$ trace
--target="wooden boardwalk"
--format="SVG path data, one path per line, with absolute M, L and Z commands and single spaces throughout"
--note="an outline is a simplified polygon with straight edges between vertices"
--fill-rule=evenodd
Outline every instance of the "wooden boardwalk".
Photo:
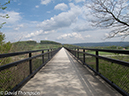
M 47 63 L 33 78 L 22 87 L 20 91 L 30 92 L 34 91 L 33 92 L 39 91 L 40 92 L 40 96 L 122 96 L 109 85 L 100 78 L 99 77 L 94 75 L 94 73 L 85 67 L 81 64 L 76 61 L 63 47 L 52 59 L 52 60 Z

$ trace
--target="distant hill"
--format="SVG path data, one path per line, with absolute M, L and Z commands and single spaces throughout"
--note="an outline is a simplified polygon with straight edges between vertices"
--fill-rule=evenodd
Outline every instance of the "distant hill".
M 20 41 L 12 43 L 14 44 L 27 44 L 31 45 L 40 44 L 62 44 L 57 42 L 46 40 L 41 40 L 40 43 L 38 43 L 35 41 Z
M 57 42 L 45 40 L 41 40 L 40 43 L 38 43 L 35 41 L 20 41 L 12 43 L 12 50 L 10 51 L 14 52 L 23 51 L 36 50 L 44 49 L 57 48 L 62 46 L 62 44 Z
M 72 45 L 75 45 L 83 47 L 94 47 L 103 46 L 101 47 L 106 46 L 120 46 L 124 47 L 129 46 L 129 42 L 103 42 L 99 43 L 77 43 Z

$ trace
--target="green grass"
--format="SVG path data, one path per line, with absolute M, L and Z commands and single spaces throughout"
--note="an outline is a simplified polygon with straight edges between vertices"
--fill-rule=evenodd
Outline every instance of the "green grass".
M 124 66 L 119 64 L 114 63 L 101 59 L 99 59 L 99 73 L 100 73 L 105 77 L 107 78 L 122 89 L 128 93 L 129 93 L 129 67 Z M 103 52 L 99 52 L 99 55 L 103 55 L 103 56 L 105 55 L 106 57 L 119 60 L 129 62 L 129 55 L 118 54 Z M 96 70 L 96 58 L 92 56 L 88 55 L 85 55 L 85 60 L 86 64 L 87 64 L 91 67 Z M 83 54 L 81 53 L 79 53 L 79 57 L 83 62 Z M 95 54 L 95 51 L 86 51 L 91 54 Z M 76 55 L 77 57 L 77 54 Z
M 28 44 L 24 43 L 26 44 L 22 43 L 18 44 L 20 43 L 16 44 L 13 44 L 13 48 L 12 48 L 11 52 L 15 52 L 26 51 L 36 50 L 49 49 L 58 48 L 62 46 L 63 45 L 55 44 L 38 44 L 40 43 L 34 44 Z
M 99 60 L 99 73 L 100 73 L 114 83 L 128 93 L 129 93 L 129 85 L 128 87 L 129 83 L 129 67 L 124 66 L 117 64 L 107 61 L 100 59 Z M 94 69 L 96 70 L 96 61 L 95 57 L 89 56 L 87 56 L 85 60 L 86 60 L 86 63 Z M 128 60 L 129 59 L 128 56 L 115 56 L 112 58 L 116 59 L 120 59 L 124 61 Z
M 99 73 L 100 73 L 105 77 L 107 78 L 122 89 L 126 92 L 129 93 L 129 67 L 124 66 L 119 64 L 113 63 L 105 60 L 99 59 Z M 104 52 L 99 52 L 100 57 L 101 55 L 106 57 L 114 59 L 123 61 L 128 62 L 129 62 L 129 55 L 119 54 Z M 96 58 L 92 56 L 88 55 L 85 55 L 85 60 L 86 64 L 87 64 L 91 67 L 96 70 Z M 79 58 L 83 61 L 83 54 L 81 53 L 79 53 Z M 96 54 L 95 51 L 86 51 L 88 53 L 96 55 L 94 54 Z M 76 57 L 78 54 L 78 53 L 76 53 Z M 82 53 L 82 50 L 81 51 Z
M 47 49 L 51 49 L 61 47 L 61 45 L 51 44 L 36 44 L 38 45 L 34 46 L 32 50 Z
M 99 55 L 114 55 L 114 53 L 104 52 L 99 52 Z M 96 53 L 95 51 L 87 51 L 87 53 L 93 54 L 97 54 Z
M 129 85 L 128 87 L 129 83 L 129 77 L 128 79 L 129 73 L 129 67 L 127 67 L 117 64 L 113 63 L 103 60 L 99 60 L 99 72 L 104 76 L 117 85 L 124 90 L 129 93 Z
M 18 84 L 26 77 L 29 75 L 29 61 L 27 61 L 25 62 L 20 64 L 16 66 L 12 67 L 8 69 L 2 70 L 0 73 L 0 91 L 8 91 L 10 90 Z M 27 44 L 26 42 L 22 42 L 22 43 L 13 44 L 12 50 L 9 52 L 18 52 L 34 50 L 49 49 L 54 48 L 58 48 L 62 46 L 61 44 L 38 44 L 40 43 L 32 44 Z M 19 55 L 14 57 L 4 58 L 0 59 L 0 63 L 3 62 L 2 65 L 3 65 L 16 61 L 26 58 L 27 58 L 30 56 L 27 54 L 23 55 Z M 37 57 L 37 58 L 32 60 L 32 70 L 34 71 L 43 64 L 42 61 L 42 57 Z M 44 57 L 44 61 L 45 63 L 48 59 L 48 57 L 47 53 Z M 43 53 L 41 52 L 35 52 L 37 53 L 33 53 L 32 56 L 33 56 Z M 46 51 L 48 50 L 44 51 L 44 52 L 48 52 Z
M 25 62 L 16 66 L 14 66 L 8 69 L 2 70 L 0 73 L 0 91 L 9 91 L 22 81 L 23 79 L 29 75 L 29 63 L 27 62 Z
M 114 55 L 114 53 L 103 52 L 99 52 L 99 55 Z
M 37 57 L 37 58 L 32 60 L 32 70 L 34 71 L 38 68 L 43 64 L 42 62 L 42 58 Z
M 118 54 L 116 56 L 112 56 L 111 58 L 123 61 L 129 62 L 129 55 L 122 56 Z
M 18 84 L 29 75 L 29 61 L 25 61 L 27 62 L 24 62 L 18 65 L 5 70 L 2 70 L 0 73 L 0 91 L 9 91 L 13 88 Z M 43 64 L 42 59 L 42 57 L 38 57 L 32 60 L 32 70 L 33 72 Z M 45 63 L 48 59 L 48 54 L 44 55 L 44 61 Z M 50 57 L 51 59 L 51 56 Z

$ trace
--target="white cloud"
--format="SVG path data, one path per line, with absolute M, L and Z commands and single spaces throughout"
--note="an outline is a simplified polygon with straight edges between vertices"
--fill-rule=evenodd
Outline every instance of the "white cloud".
M 41 0 L 41 4 L 46 5 L 52 1 L 50 0 Z
M 83 40 L 84 39 L 80 33 L 73 32 L 73 33 L 64 34 L 56 38 L 59 40 L 60 39 L 66 39 L 71 38 L 78 39 L 82 39 Z
M 25 38 L 28 38 L 39 35 L 40 34 L 44 31 L 42 30 L 38 30 L 40 31 L 33 32 L 25 36 Z
M 46 38 L 45 36 L 45 40 L 48 40 L 47 36 Z
M 72 31 L 75 32 L 87 32 L 93 30 L 95 30 L 95 28 L 89 25 L 91 24 L 85 20 L 78 20 L 78 22 L 72 26 Z
M 17 31 L 18 30 L 21 28 L 23 28 L 25 26 L 22 24 L 18 25 L 13 29 Z
M 7 11 L 4 13 L 0 13 L 0 15 L 5 16 L 7 13 L 9 16 L 9 18 L 8 19 L 2 18 L 0 18 L 0 22 L 5 22 L 9 24 L 13 24 L 17 22 L 23 18 L 20 16 L 20 13 L 13 11 Z
M 34 6 L 37 8 L 39 8 L 39 5 Z
M 33 39 L 29 39 L 29 41 L 33 41 Z
M 70 2 L 73 0 L 68 0 Z
M 81 13 L 81 9 L 77 6 L 76 6 L 73 4 L 71 8 L 68 12 L 63 12 L 57 15 L 58 16 L 51 17 L 51 19 L 43 21 L 43 22 L 37 25 L 39 27 L 43 28 L 44 32 L 45 31 L 55 30 L 61 28 L 68 27 L 77 20 L 80 13 Z
M 51 13 L 51 11 L 47 11 L 47 13 Z
M 79 25 L 77 24 L 73 29 L 73 31 L 78 32 L 84 32 L 88 30 L 89 28 L 85 25 L 87 24 L 83 24 Z
M 6 13 L 10 14 L 8 15 L 10 16 L 8 20 L 7 21 L 11 23 L 14 23 L 22 19 L 22 16 L 21 18 L 20 13 L 12 11 Z
M 47 34 L 57 32 L 54 30 L 50 30 L 52 31 L 44 31 L 43 34 Z
M 76 3 L 83 2 L 85 2 L 85 0 L 75 0 Z
M 64 11 L 68 9 L 68 6 L 64 3 L 59 3 L 61 4 L 57 4 L 54 8 L 54 9 L 59 10 L 60 10 Z
M 89 38 L 91 37 L 91 35 L 87 35 L 84 37 Z

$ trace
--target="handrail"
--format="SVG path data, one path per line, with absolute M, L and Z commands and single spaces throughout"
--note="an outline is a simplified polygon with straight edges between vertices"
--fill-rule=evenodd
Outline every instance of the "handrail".
M 76 51 L 76 50 L 70 50 L 75 52 L 77 52 L 88 55 L 101 59 L 107 60 L 114 63 L 120 64 L 129 67 L 129 62 L 121 61 L 121 60 L 117 60 L 117 59 L 111 59 L 112 58 L 104 57 L 104 56 L 94 55 L 94 54 L 86 53 L 86 52 L 80 52 L 80 51 Z M 94 51 L 96 51 L 95 49 Z M 98 51 L 98 50 L 97 51 Z M 112 50 L 113 51 L 113 50 Z M 105 52 L 105 51 L 104 52 Z M 106 51 L 107 52 L 107 51 Z M 113 53 L 114 53 L 114 52 Z
M 72 49 L 83 49 L 87 50 L 96 51 L 108 52 L 115 53 L 124 54 L 128 54 L 129 56 L 129 51 L 125 50 L 118 50 L 114 49 L 116 50 L 106 49 L 100 49 L 88 48 L 69 48 Z
M 48 52 L 44 53 L 31 57 L 21 60 L 14 62 L 4 65 L 0 66 L 0 71 L 4 70 L 17 65 L 23 62 L 31 60 L 37 57 L 41 57 L 40 56 L 50 53 L 55 51 L 50 51 L 52 52 Z
M 4 92 L 5 91 L 13 92 L 19 89 L 20 88 L 31 78 L 48 62 L 61 48 L 56 48 L 58 49 L 46 49 L 40 50 L 28 51 L 12 53 L 2 54 L 0 54 L 0 58 L 10 57 L 26 54 L 30 55 L 29 56 L 28 58 L 23 58 L 25 59 L 20 60 L 4 65 L 0 66 L 0 90 Z M 38 55 L 32 56 L 32 53 L 36 52 L 40 52 L 41 50 L 41 53 L 36 54 Z M 47 50 L 47 52 L 43 52 L 46 50 Z
M 107 57 L 101 56 L 100 57 L 99 52 L 108 52 L 120 54 L 128 54 L 125 56 L 128 56 L 129 55 L 129 51 L 121 50 L 115 50 L 99 49 L 82 48 L 69 48 L 65 47 L 65 49 L 67 49 L 72 55 L 76 57 L 77 60 L 81 61 L 83 65 L 85 65 L 94 72 L 95 72 L 96 75 L 98 75 L 113 87 L 119 92 L 123 95 L 125 96 L 129 96 L 129 86 L 128 88 L 129 81 L 128 77 L 129 73 L 129 62 L 124 61 L 120 60 Z M 87 53 L 86 50 L 96 51 L 95 52 L 95 54 Z M 123 85 L 122 86 L 123 82 L 126 84 L 127 82 L 127 85 Z M 116 76 L 113 75 L 115 74 Z M 114 79 L 115 77 L 115 81 Z M 111 63 L 108 63 L 109 62 Z M 117 76 L 119 77 L 116 77 Z
M 23 55 L 24 54 L 37 52 L 47 50 L 51 50 L 49 49 L 44 49 L 42 50 L 36 50 L 30 51 L 18 52 L 10 53 L 0 54 L 0 58 L 10 57 L 10 56 Z

